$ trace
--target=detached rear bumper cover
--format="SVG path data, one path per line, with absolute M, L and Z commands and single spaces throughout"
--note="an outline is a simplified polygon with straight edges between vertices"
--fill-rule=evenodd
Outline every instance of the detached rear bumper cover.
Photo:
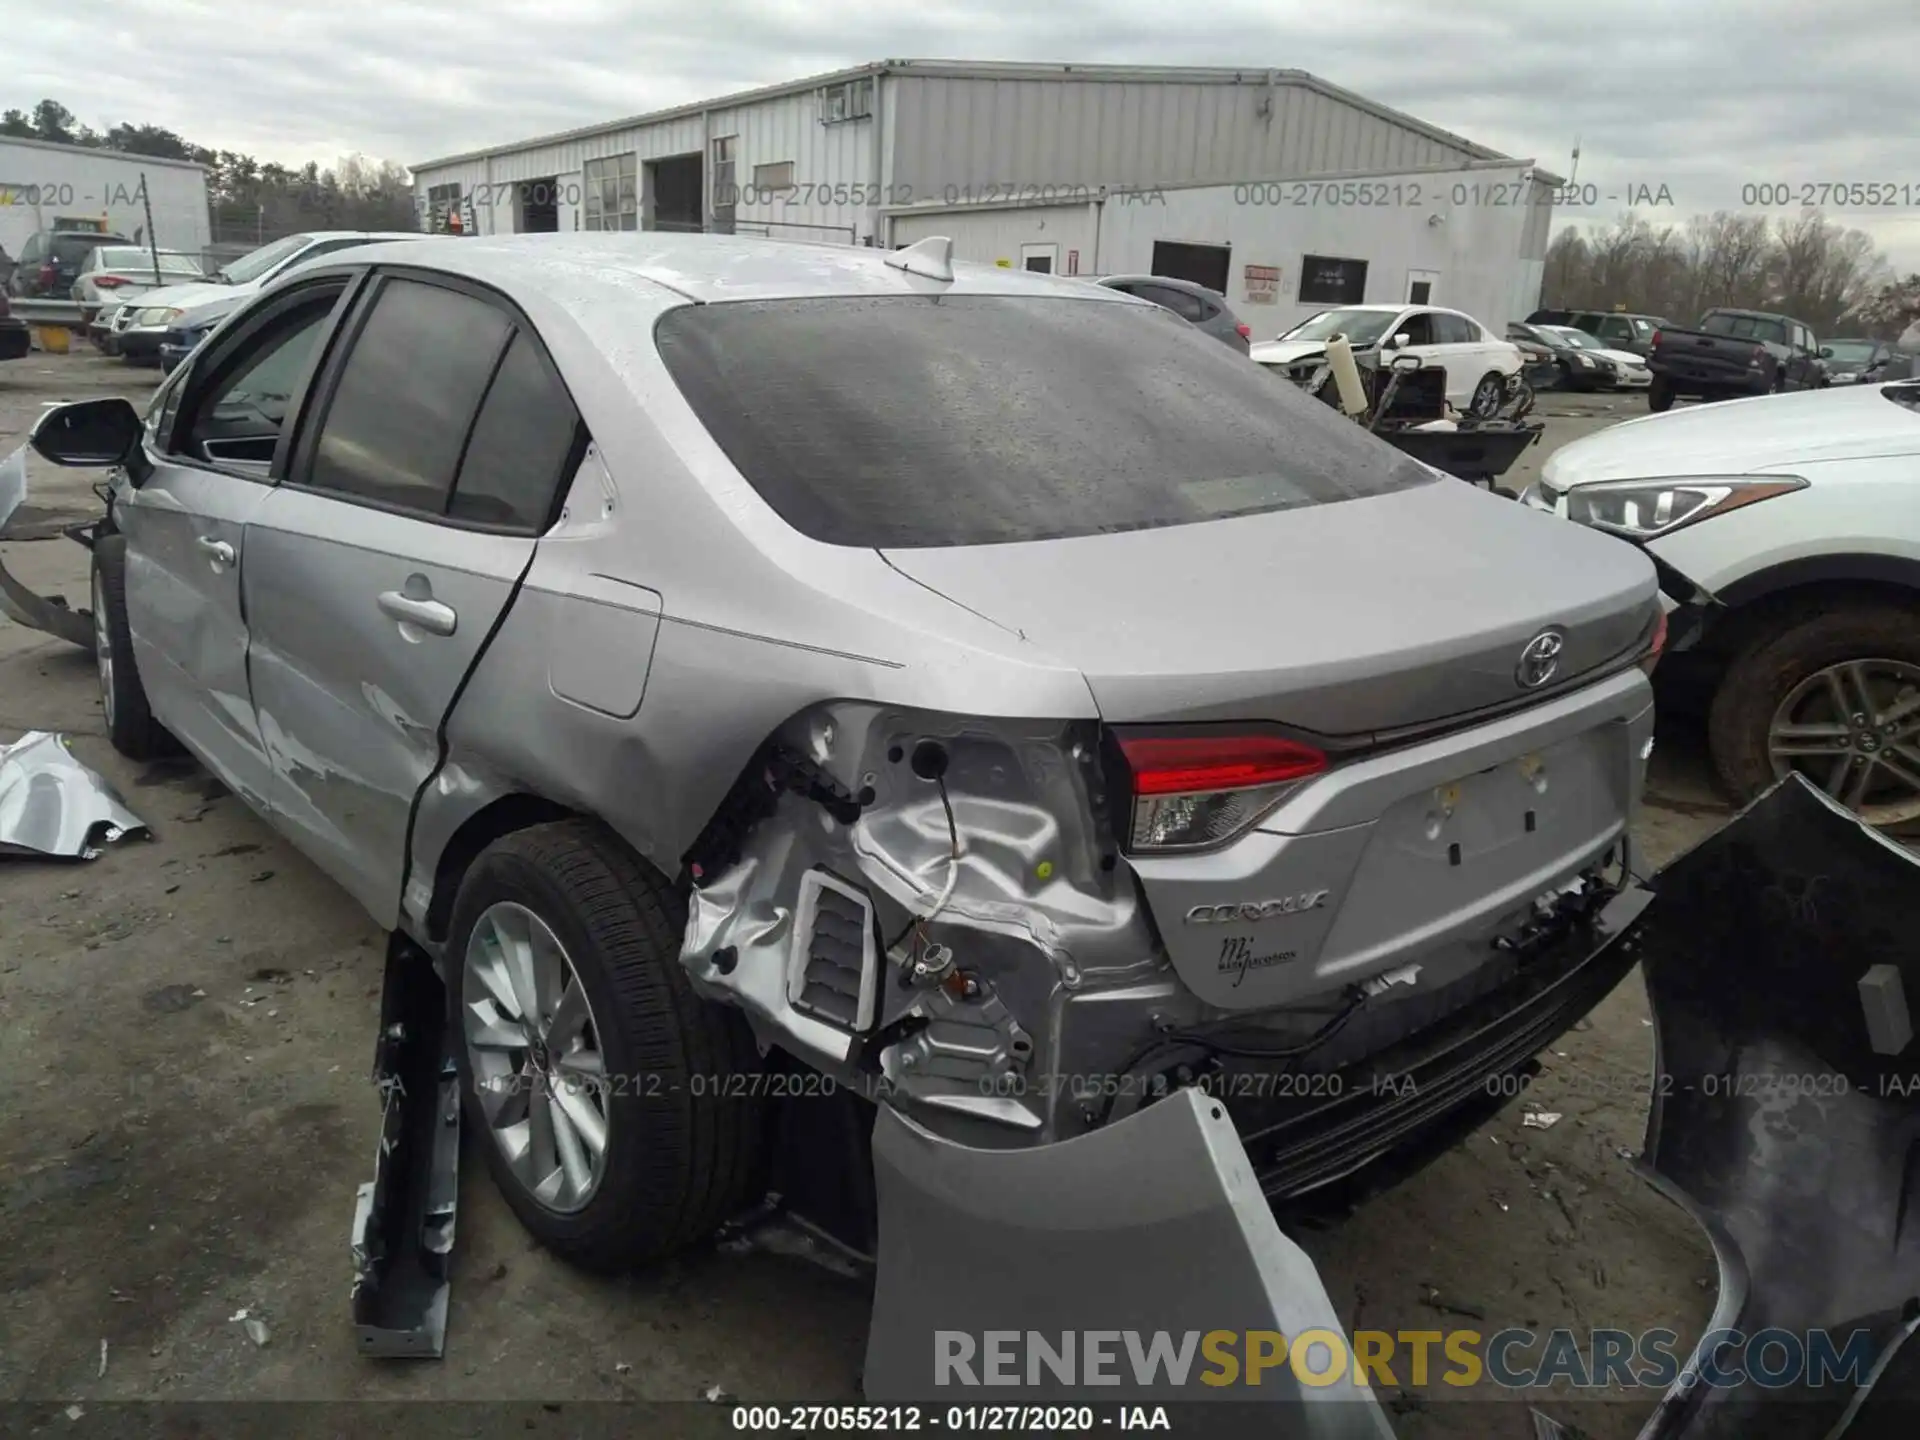
M 1920 1387 L 1920 1354 L 1909 1299 L 1920 1292 L 1920 1106 L 1920 1058 L 1899 992 L 1920 996 L 1920 861 L 1869 830 L 1796 777 L 1777 786 L 1730 825 L 1656 877 L 1654 903 L 1629 890 L 1601 917 L 1594 954 L 1560 981 L 1631 952 L 1643 963 L 1658 1020 L 1658 1085 L 1648 1133 L 1649 1179 L 1707 1229 L 1723 1269 L 1713 1330 L 1827 1330 L 1841 1352 L 1856 1329 L 1869 1334 L 1876 1361 L 1866 1382 L 1783 1389 L 1701 1384 L 1702 1363 L 1717 1358 L 1723 1375 L 1744 1363 L 1736 1349 L 1695 1354 L 1642 1433 L 1642 1440 L 1873 1433 L 1877 1409 Z M 1034 1399 L 1280 1401 L 1276 1435 L 1387 1437 L 1393 1433 L 1371 1391 L 1297 1386 L 1288 1370 L 1269 1371 L 1261 1388 L 1201 1386 L 1199 1359 L 1178 1384 L 1160 1367 L 1143 1386 L 1119 1337 L 1109 1386 L 1069 1388 L 1043 1366 L 1029 1379 L 1024 1346 L 1016 1346 L 1019 1385 L 975 1389 L 941 1357 L 960 1357 L 982 1379 L 984 1331 L 1039 1332 L 1055 1345 L 1062 1332 L 1183 1332 L 1344 1330 L 1313 1266 L 1277 1227 L 1256 1171 L 1224 1106 L 1184 1089 L 1120 1122 L 1070 1140 L 1028 1149 L 978 1150 L 940 1138 L 883 1104 L 872 1141 L 880 1210 L 878 1272 L 864 1383 L 873 1401 Z
M 1907 1004 L 1920 998 L 1920 862 L 1795 776 L 1775 786 L 1728 826 L 1664 870 L 1642 938 L 1643 960 L 1657 1026 L 1657 1077 L 1645 1151 L 1653 1182 L 1707 1231 L 1720 1266 L 1719 1298 L 1707 1331 L 1825 1330 L 1842 1352 L 1856 1331 L 1868 1334 L 1878 1365 L 1869 1385 L 1774 1389 L 1704 1385 L 1695 1377 L 1710 1358 L 1723 1374 L 1745 1370 L 1740 1346 L 1696 1354 L 1644 1433 L 1646 1439 L 1910 1433 L 1920 1353 L 1913 1341 L 1912 1297 L 1920 1294 L 1920 1046 L 1913 1043 Z M 1900 1405 L 1905 1423 L 1887 1427 Z

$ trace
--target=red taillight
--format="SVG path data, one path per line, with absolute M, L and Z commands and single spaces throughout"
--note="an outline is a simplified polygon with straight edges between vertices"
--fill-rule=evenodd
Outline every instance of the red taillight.
M 124 278 L 112 275 L 101 275 L 94 278 L 95 286 L 102 289 L 114 289 L 128 283 Z
M 1657 329 L 1653 331 L 1650 341 L 1650 348 L 1656 348 L 1660 345 L 1662 338 L 1662 332 Z
M 1120 745 L 1133 776 L 1136 795 L 1186 794 L 1247 788 L 1295 780 L 1323 771 L 1327 765 L 1326 755 L 1312 747 L 1276 737 L 1249 736 L 1245 737 L 1138 737 L 1121 740 Z
M 1244 323 L 1236 324 L 1236 330 L 1239 336 L 1244 339 L 1250 339 L 1251 335 L 1251 327 Z
M 1648 675 L 1652 674 L 1663 653 L 1668 634 L 1668 618 L 1664 609 L 1656 620 L 1652 637 L 1647 651 L 1638 663 L 1640 668 Z
M 42 264 L 39 271 L 39 284 L 44 285 L 51 285 L 56 283 L 58 274 L 57 267 L 53 262 L 49 261 Z
M 1117 742 L 1133 788 L 1128 849 L 1133 854 L 1210 848 L 1233 840 L 1279 803 L 1295 783 L 1327 770 L 1327 755 L 1309 745 L 1272 735 L 1124 736 Z

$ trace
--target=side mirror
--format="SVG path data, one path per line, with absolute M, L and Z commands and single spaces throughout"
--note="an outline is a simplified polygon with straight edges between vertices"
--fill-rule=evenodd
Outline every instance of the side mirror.
M 1819 351 L 1820 358 L 1825 359 L 1829 359 L 1833 358 L 1834 353 L 1831 347 L 1821 347 Z
M 131 402 L 120 396 L 66 403 L 42 413 L 30 434 L 29 443 L 38 455 L 59 466 L 100 467 L 127 464 L 140 447 L 143 428 L 142 418 Z
M 1404 347 L 1411 343 L 1410 333 L 1405 332 L 1395 333 L 1388 343 L 1390 348 L 1396 349 Z

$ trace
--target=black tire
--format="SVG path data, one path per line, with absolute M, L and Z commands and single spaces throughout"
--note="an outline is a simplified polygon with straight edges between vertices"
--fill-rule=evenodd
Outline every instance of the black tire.
M 92 599 L 96 632 L 96 662 L 101 678 L 103 711 L 108 737 L 115 750 L 131 759 L 144 760 L 175 752 L 178 748 L 171 735 L 153 717 L 132 650 L 125 601 L 125 536 L 113 533 L 97 540 L 92 551 Z M 111 664 L 99 664 L 98 640 L 104 629 Z
M 1469 413 L 1484 419 L 1492 416 L 1497 412 L 1504 394 L 1504 378 L 1497 372 L 1489 372 L 1477 382 L 1469 402 Z M 1486 393 L 1491 384 L 1492 401 L 1483 405 L 1481 396 Z
M 1670 383 L 1657 374 L 1650 383 L 1647 393 L 1649 410 L 1656 413 L 1668 411 L 1672 406 L 1675 398 Z
M 461 1087 L 470 1126 L 502 1195 L 530 1233 L 564 1259 L 599 1273 L 619 1273 L 695 1245 L 754 1199 L 764 1152 L 764 1108 L 755 1097 L 725 1090 L 727 1077 L 752 1073 L 760 1068 L 745 1022 L 734 1012 L 698 998 L 679 962 L 685 906 L 667 883 L 601 824 L 583 819 L 542 824 L 508 835 L 485 850 L 463 876 L 450 920 L 446 969 Z M 608 1076 L 606 1171 L 584 1207 L 562 1214 L 541 1204 L 516 1177 L 486 1124 L 460 1024 L 467 938 L 488 905 L 514 901 L 537 914 L 562 942 L 600 1026 L 597 1038 Z
M 1744 802 L 1775 781 L 1767 744 L 1768 728 L 1779 706 L 1793 688 L 1817 671 L 1849 659 L 1886 658 L 1920 665 L 1920 612 L 1880 603 L 1861 601 L 1841 604 L 1781 628 L 1766 629 L 1735 654 L 1722 676 L 1708 710 L 1707 730 L 1710 753 L 1719 779 L 1733 798 Z
M 1508 499 L 1517 501 L 1520 497 L 1518 492 L 1509 487 L 1494 484 L 1490 486 L 1491 493 Z

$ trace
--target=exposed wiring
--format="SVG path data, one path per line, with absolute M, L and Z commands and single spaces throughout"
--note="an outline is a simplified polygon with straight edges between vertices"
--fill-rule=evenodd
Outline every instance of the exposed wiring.
M 886 944 L 884 953 L 891 953 L 912 931 L 932 920 L 944 910 L 956 887 L 960 866 L 960 847 L 956 819 L 944 781 L 942 776 L 936 783 L 949 830 L 950 854 L 946 880 L 930 910 L 924 914 L 911 916 L 895 937 Z

